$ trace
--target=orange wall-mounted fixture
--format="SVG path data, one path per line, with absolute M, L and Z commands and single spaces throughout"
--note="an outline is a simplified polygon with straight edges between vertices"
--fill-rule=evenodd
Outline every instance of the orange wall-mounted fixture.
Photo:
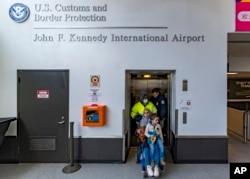
M 82 122 L 83 126 L 104 126 L 105 122 L 106 105 L 101 105 L 93 104 L 91 105 L 84 105 L 82 109 Z

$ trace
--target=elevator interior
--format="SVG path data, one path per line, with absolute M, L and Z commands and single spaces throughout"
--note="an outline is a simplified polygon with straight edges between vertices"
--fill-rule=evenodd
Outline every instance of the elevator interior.
M 165 146 L 169 146 L 170 144 L 170 129 L 171 123 L 170 119 L 171 113 L 171 85 L 172 73 L 171 71 L 163 70 L 139 70 L 137 71 L 127 71 L 127 91 L 130 90 L 130 94 L 126 94 L 128 95 L 126 99 L 129 101 L 126 106 L 128 110 L 127 109 L 127 114 L 126 118 L 129 119 L 128 130 L 129 128 L 130 133 L 128 137 L 129 138 L 128 142 L 130 147 L 136 147 L 137 145 L 137 139 L 135 133 L 136 124 L 135 121 L 130 118 L 130 115 L 131 109 L 135 103 L 139 101 L 139 98 L 140 94 L 146 93 L 150 99 L 151 95 L 152 97 L 152 89 L 155 88 L 160 88 L 160 95 L 164 95 L 164 92 L 167 92 L 168 96 L 167 101 L 167 112 L 166 123 L 165 121 L 166 129 L 162 132 L 166 135 L 164 137 L 165 143 L 164 141 Z

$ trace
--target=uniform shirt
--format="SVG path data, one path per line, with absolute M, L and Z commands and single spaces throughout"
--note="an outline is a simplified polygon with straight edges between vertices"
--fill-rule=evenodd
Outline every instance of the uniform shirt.
M 153 95 L 150 99 L 151 102 L 155 105 L 157 109 L 157 113 L 160 118 L 161 121 L 165 116 L 166 114 L 166 105 L 165 98 L 161 95 L 159 94 L 157 98 L 154 98 Z

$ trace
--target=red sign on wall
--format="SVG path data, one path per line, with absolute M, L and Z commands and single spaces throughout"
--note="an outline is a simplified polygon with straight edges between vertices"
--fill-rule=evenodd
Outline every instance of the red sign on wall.
M 235 20 L 236 24 L 235 31 L 250 31 L 250 1 L 245 1 L 241 0 L 243 1 L 236 0 L 235 8 L 236 6 Z
M 37 99 L 49 99 L 49 90 L 37 90 Z

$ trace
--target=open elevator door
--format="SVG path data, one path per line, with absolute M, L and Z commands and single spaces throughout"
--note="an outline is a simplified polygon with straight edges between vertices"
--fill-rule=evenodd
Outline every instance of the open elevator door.
M 125 106 L 126 106 L 125 113 L 125 120 L 126 118 L 125 125 L 127 130 L 126 141 L 127 147 L 137 148 L 137 140 L 135 135 L 135 131 L 136 125 L 135 121 L 131 119 L 130 114 L 132 106 L 139 100 L 139 95 L 142 93 L 147 93 L 150 98 L 151 96 L 151 92 L 153 88 L 160 88 L 161 90 L 161 94 L 162 96 L 165 91 L 167 91 L 169 96 L 171 95 L 171 86 L 172 82 L 168 80 L 172 80 L 171 75 L 172 71 L 164 70 L 127 70 L 126 73 L 126 92 L 125 97 L 126 95 Z M 169 97 L 167 101 L 168 101 L 166 118 L 166 122 L 165 125 L 167 125 L 164 132 L 166 134 L 164 137 L 165 142 L 164 143 L 166 147 L 169 147 L 171 140 L 170 142 L 170 137 L 171 131 L 170 133 L 171 120 L 170 122 L 171 111 L 170 106 L 171 108 L 171 98 Z

